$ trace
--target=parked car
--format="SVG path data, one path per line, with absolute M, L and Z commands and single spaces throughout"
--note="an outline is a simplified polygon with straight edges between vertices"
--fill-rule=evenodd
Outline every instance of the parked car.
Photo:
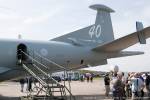
M 58 76 L 52 76 L 52 78 L 59 82 L 61 82 L 61 78 Z

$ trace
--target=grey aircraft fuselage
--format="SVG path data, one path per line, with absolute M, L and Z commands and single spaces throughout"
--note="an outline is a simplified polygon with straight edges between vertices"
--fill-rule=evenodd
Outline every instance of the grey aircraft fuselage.
M 73 68 L 81 66 L 81 62 L 86 65 L 89 64 L 96 66 L 94 65 L 99 65 L 104 63 L 104 59 L 107 59 L 108 57 L 105 53 L 95 52 L 91 51 L 90 47 L 84 46 L 74 46 L 74 45 L 62 42 L 50 41 L 29 41 L 20 39 L 14 40 L 2 40 L 1 38 L 0 43 L 0 58 L 1 56 L 0 62 L 0 66 L 10 68 L 16 68 L 18 67 L 17 62 L 17 48 L 19 44 L 23 44 L 27 47 L 27 51 L 29 55 L 34 57 L 35 54 L 33 53 L 35 52 L 44 57 L 62 66 L 67 67 L 67 65 L 70 69 Z M 54 67 L 58 67 L 50 63 L 46 63 L 47 66 L 52 68 L 51 70 L 51 72 Z M 42 63 L 42 58 L 40 58 L 39 59 Z M 83 59 L 83 63 L 82 61 Z

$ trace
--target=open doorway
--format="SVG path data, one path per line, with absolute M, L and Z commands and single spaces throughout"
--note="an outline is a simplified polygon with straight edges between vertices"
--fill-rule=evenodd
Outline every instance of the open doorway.
M 25 44 L 22 44 L 22 43 L 17 46 L 17 58 L 18 58 L 18 60 L 24 61 L 27 60 L 27 56 L 24 53 L 27 53 L 27 48 Z M 23 52 L 25 52 L 23 53 Z

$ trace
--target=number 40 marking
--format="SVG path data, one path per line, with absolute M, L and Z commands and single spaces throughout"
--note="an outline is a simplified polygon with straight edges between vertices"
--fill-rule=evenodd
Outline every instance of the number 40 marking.
M 91 37 L 92 39 L 93 35 L 97 37 L 95 38 L 99 38 L 101 34 L 101 25 L 99 23 L 98 25 L 94 25 L 90 28 L 89 33 L 89 34 Z

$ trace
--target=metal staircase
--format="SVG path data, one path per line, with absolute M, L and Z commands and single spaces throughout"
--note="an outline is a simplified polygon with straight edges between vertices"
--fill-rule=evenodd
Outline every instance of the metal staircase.
M 50 73 L 49 72 L 49 71 L 51 67 L 48 67 L 40 61 L 38 60 L 40 59 L 36 59 L 36 57 L 40 57 L 41 60 L 45 62 L 54 64 L 56 66 L 62 70 L 66 71 L 67 69 L 62 66 L 59 65 L 52 61 L 48 59 L 43 57 L 37 53 L 34 53 L 34 56 L 30 56 L 30 55 L 22 51 L 21 51 L 23 55 L 25 55 L 28 59 L 25 61 L 18 61 L 20 62 L 20 66 L 21 66 L 33 77 L 38 81 L 40 85 L 38 87 L 35 83 L 36 92 L 32 91 L 31 90 L 28 96 L 28 97 L 33 98 L 33 97 L 37 97 L 44 93 L 44 98 L 49 98 L 48 99 L 49 100 L 54 100 L 52 99 L 60 100 L 58 99 L 63 100 L 75 100 L 75 98 L 72 94 L 70 90 L 72 90 L 67 88 L 69 87 L 66 87 L 65 82 L 64 80 L 64 83 L 60 83 L 52 77 Z M 66 95 L 68 91 L 69 95 L 69 96 Z M 55 98 L 58 97 L 60 98 Z M 46 100 L 48 100 L 46 99 L 44 99 Z

